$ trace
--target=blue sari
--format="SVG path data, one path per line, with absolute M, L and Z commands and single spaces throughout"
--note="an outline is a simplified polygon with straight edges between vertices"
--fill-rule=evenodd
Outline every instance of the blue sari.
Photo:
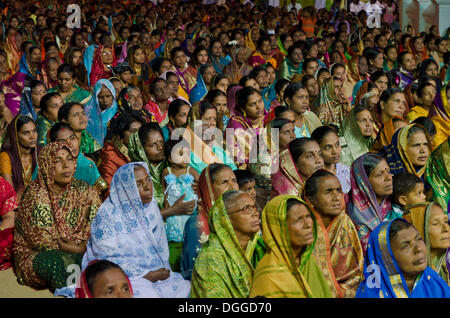
M 91 45 L 85 50 L 83 58 L 84 66 L 85 66 L 87 71 L 87 76 L 88 84 L 90 87 L 90 75 L 92 67 L 94 55 L 95 48 L 99 46 L 96 45 Z
M 106 136 L 108 122 L 116 115 L 118 108 L 117 103 L 115 99 L 115 95 L 116 91 L 113 85 L 108 79 L 102 79 L 97 81 L 94 87 L 93 94 L 91 98 L 85 106 L 85 110 L 88 121 L 86 131 L 90 133 L 93 138 L 103 147 L 103 142 Z M 103 87 L 101 86 L 105 86 L 111 93 L 113 97 L 113 103 L 107 110 L 101 111 L 98 99 L 98 95 Z
M 200 71 L 198 71 L 196 84 L 189 95 L 189 100 L 191 104 L 201 101 L 204 96 L 208 93 L 208 90 L 202 76 Z
M 29 76 L 33 79 L 37 79 L 32 74 L 27 63 L 27 62 L 26 58 L 27 54 L 23 54 L 20 60 L 19 65 L 19 72 L 22 73 L 23 73 Z M 37 68 L 36 72 L 36 76 L 38 74 L 40 74 L 40 72 Z
M 394 220 L 382 223 L 371 233 L 364 268 L 364 280 L 359 287 L 356 293 L 356 298 L 450 298 L 450 288 L 444 280 L 432 269 L 428 267 L 419 276 L 414 284 L 412 292 L 409 291 L 402 273 L 395 259 L 390 245 L 389 236 L 389 228 Z M 379 270 L 374 269 L 374 265 L 378 266 Z M 380 277 L 375 277 L 378 271 Z M 368 268 L 371 264 L 372 268 Z
M 20 111 L 19 109 L 20 114 L 31 117 L 35 122 L 36 122 L 38 115 L 33 105 L 31 93 L 31 91 L 29 87 L 25 87 L 22 93 L 20 104 Z

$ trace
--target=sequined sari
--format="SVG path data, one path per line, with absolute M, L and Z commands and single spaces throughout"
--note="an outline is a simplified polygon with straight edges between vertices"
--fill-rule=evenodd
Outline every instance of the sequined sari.
M 425 168 L 425 172 L 426 180 L 432 189 L 432 201 L 439 203 L 444 210 L 446 209 L 450 200 L 450 139 L 448 139 L 433 151 L 427 161 Z
M 280 162 L 278 171 L 271 177 L 272 187 L 272 191 L 271 196 L 272 198 L 279 195 L 301 195 L 303 188 L 305 182 L 297 170 L 296 166 L 289 149 L 285 149 L 280 153 L 279 158 L 279 162 Z
M 336 98 L 334 91 L 334 87 L 333 80 L 334 79 L 330 78 L 325 81 L 320 90 L 316 105 L 317 105 L 314 110 L 318 117 L 324 125 L 332 124 L 337 125 L 339 128 L 345 116 L 345 111 L 341 102 Z

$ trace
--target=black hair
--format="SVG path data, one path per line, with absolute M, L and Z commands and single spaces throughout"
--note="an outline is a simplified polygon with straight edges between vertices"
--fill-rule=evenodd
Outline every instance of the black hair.
M 374 82 L 378 80 L 381 77 L 387 77 L 389 83 L 389 77 L 387 75 L 383 70 L 378 70 L 374 72 L 370 77 L 370 82 Z M 389 84 L 388 82 L 388 86 L 389 86 Z
M 107 135 L 105 140 L 112 140 L 113 136 L 118 136 L 121 140 L 124 136 L 124 132 L 130 129 L 131 124 L 134 122 L 140 122 L 143 126 L 146 122 L 142 117 L 141 112 L 133 110 L 129 112 L 125 112 L 114 118 L 110 122 L 108 128 Z
M 45 83 L 41 82 L 43 81 L 36 80 L 32 80 L 29 86 L 30 88 L 30 90 L 34 90 L 37 87 L 41 85 L 45 87 Z
M 392 241 L 396 236 L 399 231 L 410 228 L 414 226 L 405 220 L 400 218 L 393 220 L 389 227 L 389 241 L 392 242 Z
M 57 135 L 59 131 L 63 129 L 67 129 L 73 132 L 74 132 L 73 128 L 68 124 L 64 122 L 56 122 L 50 129 L 48 134 L 50 142 L 54 142 L 57 141 Z
M 252 94 L 258 94 L 260 97 L 261 95 L 257 90 L 252 87 L 244 87 L 237 92 L 236 99 L 236 109 L 244 113 L 244 110 L 249 98 Z
M 65 64 L 60 65 L 57 70 L 57 74 L 66 73 L 70 75 L 72 77 L 74 77 L 74 71 L 73 67 L 69 64 L 65 63 Z
M 25 53 L 26 53 L 28 52 L 24 52 L 27 51 L 27 46 L 29 45 L 34 46 L 34 44 L 30 41 L 26 41 L 28 40 L 24 41 L 23 41 L 20 47 L 21 51 Z
M 292 121 L 282 118 L 275 118 L 270 122 L 270 126 L 273 130 L 273 128 L 281 129 L 287 124 L 292 123 Z
M 226 77 L 226 75 L 222 73 L 218 73 L 213 79 L 212 84 L 211 82 L 212 87 L 216 86 L 222 79 L 228 79 L 229 82 L 231 82 L 228 77 L 227 75 Z
M 58 112 L 58 121 L 67 121 L 69 117 L 70 110 L 75 106 L 77 105 L 83 108 L 84 109 L 83 105 L 79 104 L 81 103 L 71 102 L 69 102 L 62 105 Z
M 17 117 L 16 126 L 17 132 L 19 132 L 23 125 L 28 124 L 26 123 L 33 122 L 36 126 L 36 124 L 33 119 L 29 116 L 21 115 L 19 115 L 18 119 Z
M 388 88 L 382 92 L 380 98 L 380 103 L 381 101 L 385 102 L 389 100 L 391 96 L 398 93 L 402 93 L 403 95 L 403 91 L 398 88 Z
M 266 72 L 266 69 L 262 66 L 258 66 L 254 68 L 253 68 L 249 74 L 249 78 L 251 78 L 256 79 L 256 77 L 260 74 L 258 73 L 265 72 Z
M 275 119 L 279 118 L 283 113 L 287 111 L 291 111 L 288 107 L 284 106 L 279 106 L 274 109 Z
M 42 112 L 44 112 L 48 110 L 48 104 L 51 99 L 52 98 L 56 96 L 60 96 L 58 93 L 54 92 L 52 93 L 48 93 L 41 98 L 40 105 L 39 105 Z
M 294 83 L 291 83 L 286 87 L 283 98 L 286 103 L 287 98 L 288 98 L 292 99 L 295 94 L 301 89 L 306 89 L 301 83 L 297 82 L 292 82 Z
M 261 49 L 261 48 L 263 44 L 263 42 L 268 41 L 270 44 L 270 40 L 269 36 L 260 36 L 257 42 L 257 48 L 260 49 Z
M 238 185 L 240 187 L 250 182 L 255 181 L 255 179 L 251 171 L 247 170 L 235 170 L 234 173 L 236 177 Z
M 216 111 L 217 111 L 216 107 L 213 104 L 206 100 L 203 100 L 199 102 L 198 110 L 199 108 L 199 114 L 200 118 L 205 114 L 207 110 L 212 109 Z M 190 109 L 193 110 L 193 108 Z
M 374 60 L 381 52 L 379 50 L 372 48 L 365 48 L 363 54 L 365 56 L 367 60 Z
M 312 174 L 306 181 L 304 186 L 305 192 L 305 196 L 310 199 L 314 198 L 317 193 L 319 186 L 320 179 L 324 177 L 328 177 L 332 176 L 337 178 L 334 174 L 324 169 L 320 169 Z
M 149 122 L 140 127 L 139 132 L 138 130 L 138 135 L 142 145 L 143 147 L 146 143 L 146 141 L 150 132 L 155 131 L 159 132 L 161 135 L 162 137 L 163 135 L 163 133 L 161 128 L 157 122 Z
M 297 138 L 291 141 L 288 146 L 289 150 L 291 153 L 294 163 L 296 163 L 299 157 L 304 153 L 305 149 L 304 150 L 305 145 L 312 142 L 316 142 L 317 141 L 311 138 L 303 137 L 305 138 Z
M 318 142 L 319 146 L 323 140 L 329 133 L 333 133 L 337 135 L 338 137 L 338 131 L 334 128 L 330 126 L 320 126 L 315 129 L 311 135 L 311 139 L 313 139 Z
M 167 116 L 170 118 L 171 116 L 174 117 L 177 115 L 180 110 L 182 106 L 186 105 L 190 106 L 189 103 L 182 99 L 175 99 L 169 104 Z
M 399 53 L 397 59 L 399 65 L 403 64 L 403 61 L 406 55 L 409 54 L 413 54 L 408 51 L 403 51 Z
M 157 72 L 160 73 L 160 69 L 164 61 L 168 61 L 171 62 L 170 59 L 166 58 L 165 58 L 160 57 L 156 58 L 152 64 L 152 69 Z
M 207 167 L 210 177 L 212 183 L 214 183 L 216 179 L 216 175 L 221 171 L 226 168 L 231 169 L 230 167 L 224 164 L 220 163 L 212 163 Z
M 414 135 L 416 133 L 421 132 L 425 134 L 425 136 L 427 135 L 424 128 L 418 124 L 414 124 L 408 131 L 407 136 L 407 141 L 409 142 L 412 135 Z
M 303 55 L 303 51 L 301 46 L 297 43 L 294 44 L 287 49 L 288 56 L 292 56 L 292 55 L 296 49 L 300 49 L 302 51 L 302 55 Z
M 120 266 L 114 263 L 107 260 L 100 260 L 98 261 L 88 265 L 85 270 L 85 275 L 87 286 L 92 295 L 94 291 L 94 286 L 99 276 L 104 272 L 111 269 L 120 269 L 125 276 L 127 276 Z
M 220 96 L 221 96 L 227 97 L 227 95 L 222 91 L 218 89 L 212 89 L 214 90 L 210 90 L 204 98 L 204 100 L 209 101 L 207 102 L 213 103 L 216 98 Z
M 313 62 L 318 63 L 317 60 L 318 59 L 313 58 L 309 58 L 305 60 L 304 59 L 303 66 L 303 70 L 306 70 L 308 64 L 312 63 Z
M 285 86 L 290 84 L 290 81 L 286 79 L 278 79 L 280 80 L 276 81 L 275 86 L 274 86 L 276 94 L 278 95 L 282 92 L 281 91 Z
M 416 91 L 417 96 L 420 98 L 422 98 L 424 89 L 427 87 L 435 87 L 434 85 L 429 82 L 423 82 L 421 83 L 420 83 Z
M 197 55 L 202 51 L 206 51 L 208 54 L 208 49 L 204 46 L 201 45 L 197 46 L 192 54 L 191 61 L 190 59 L 190 64 L 196 66 L 198 63 Z
M 364 171 L 365 171 L 368 178 L 370 175 L 373 171 L 378 165 L 381 161 L 385 160 L 384 158 L 376 154 L 372 153 L 366 153 L 368 154 L 364 155 L 363 162 Z
M 393 193 L 392 195 L 393 203 L 400 205 L 399 201 L 399 197 L 403 195 L 407 195 L 414 189 L 417 184 L 423 183 L 421 179 L 414 174 L 407 172 L 402 172 L 394 175 L 393 180 Z
M 420 64 L 419 73 L 419 77 L 420 77 L 427 74 L 425 74 L 427 67 L 428 69 L 429 65 L 433 64 L 436 66 L 437 70 L 439 70 L 439 66 L 437 62 L 433 59 L 429 58 L 427 59 L 426 59 Z
M 302 85 L 306 87 L 308 81 L 312 79 L 316 80 L 315 79 L 314 76 L 310 75 L 311 74 L 307 74 L 303 76 L 301 82 Z
M 245 84 L 248 80 L 253 79 L 251 78 L 247 75 L 245 76 L 244 76 L 240 79 L 239 84 L 240 86 L 245 87 L 246 87 Z
M 170 55 L 171 59 L 173 60 L 175 56 L 178 52 L 183 52 L 185 54 L 184 50 L 180 47 L 175 47 L 171 50 Z
M 329 73 L 331 76 L 331 74 L 327 68 L 323 67 L 321 68 L 319 68 L 317 74 L 317 78 L 320 77 L 321 74 L 327 72 L 325 73 Z

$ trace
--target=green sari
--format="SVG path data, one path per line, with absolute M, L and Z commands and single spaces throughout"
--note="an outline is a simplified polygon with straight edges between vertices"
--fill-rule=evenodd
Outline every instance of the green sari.
M 36 128 L 38 135 L 38 145 L 43 146 L 47 145 L 47 134 L 48 132 L 51 128 L 53 124 L 42 112 L 40 112 L 36 120 Z
M 80 147 L 80 151 L 84 154 L 90 154 L 95 152 L 101 149 L 101 147 L 95 139 L 85 130 L 84 129 L 81 133 Z
M 283 61 L 280 68 L 278 79 L 285 79 L 290 80 L 292 79 L 294 75 L 300 75 L 302 72 L 303 66 L 303 62 L 300 63 L 298 67 L 295 67 L 289 59 L 287 56 Z
M 450 198 L 450 138 L 449 138 L 433 151 L 427 161 L 425 168 L 426 181 L 432 186 L 432 196 L 430 200 L 438 203 L 446 212 Z
M 90 100 L 91 96 L 90 92 L 85 90 L 80 87 L 76 85 L 72 85 L 75 89 L 74 91 L 66 96 L 63 102 L 66 103 L 72 102 L 79 103 L 83 105 L 87 103 Z M 55 86 L 48 91 L 50 93 L 59 93 L 59 86 Z
M 209 239 L 203 246 L 196 260 L 192 276 L 191 285 L 191 298 L 247 298 L 249 295 L 254 273 L 254 269 L 259 261 L 263 256 L 265 252 L 265 246 L 258 232 L 250 242 L 244 252 L 238 240 L 230 220 L 221 196 L 214 204 L 209 213 L 209 220 L 210 230 Z
M 150 172 L 150 176 L 153 184 L 153 195 L 157 202 L 160 209 L 164 208 L 164 190 L 162 184 L 162 174 L 163 170 L 167 167 L 167 163 L 165 159 L 157 165 L 153 165 L 148 159 L 143 147 L 139 138 L 138 132 L 131 135 L 129 141 L 128 154 L 132 162 L 146 162 L 148 166 Z
M 333 296 L 322 271 L 312 256 L 317 239 L 317 222 L 312 212 L 303 200 L 296 196 L 290 195 L 280 195 L 271 200 L 264 209 L 262 216 L 263 239 L 267 247 L 267 253 L 259 263 L 257 267 L 250 295 L 250 297 L 283 298 L 332 298 Z M 300 266 L 298 266 L 295 260 L 291 245 L 290 237 L 287 225 L 287 200 L 294 199 L 307 207 L 311 214 L 313 221 L 314 242 L 303 250 L 301 255 Z
M 371 137 L 364 137 L 358 125 L 354 109 L 352 109 L 343 122 L 340 131 L 340 143 L 342 148 L 341 153 L 341 157 L 340 162 L 349 167 L 350 167 L 355 160 L 362 155 L 368 153 L 376 140 Z

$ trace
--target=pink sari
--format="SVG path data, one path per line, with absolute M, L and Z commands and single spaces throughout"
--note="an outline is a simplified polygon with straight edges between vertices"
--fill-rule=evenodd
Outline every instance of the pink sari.
M 280 154 L 280 161 L 279 170 L 271 177 L 272 183 L 272 187 L 271 198 L 275 197 L 275 196 L 288 194 L 292 195 L 301 196 L 303 188 L 305 182 L 298 172 L 291 154 L 289 149 L 284 149 Z

